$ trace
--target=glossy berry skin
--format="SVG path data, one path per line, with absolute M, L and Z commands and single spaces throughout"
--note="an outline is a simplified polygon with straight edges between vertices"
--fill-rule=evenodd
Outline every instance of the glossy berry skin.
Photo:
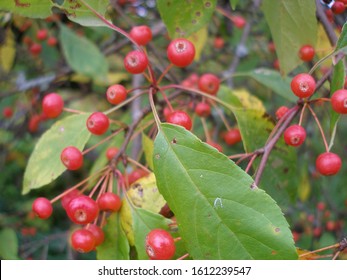
M 101 135 L 105 133 L 108 130 L 109 126 L 109 119 L 106 115 L 101 112 L 93 112 L 89 117 L 86 122 L 87 127 L 89 131 L 93 134 L 97 135 Z
M 167 260 L 171 259 L 174 255 L 176 250 L 174 240 L 170 234 L 170 233 L 162 229 L 155 229 L 150 231 L 146 237 L 145 243 L 145 247 L 147 255 L 148 255 L 151 260 Z
M 43 197 L 40 197 L 35 199 L 32 205 L 32 209 L 37 216 L 42 219 L 48 219 L 51 215 L 53 211 L 53 208 L 51 202 L 47 199 Z
M 196 105 L 195 109 L 195 113 L 199 116 L 202 117 L 206 117 L 210 116 L 211 112 L 211 106 L 205 102 L 200 102 Z
M 329 152 L 326 152 L 319 155 L 316 160 L 316 168 L 317 170 L 321 175 L 328 176 L 334 175 L 338 173 L 341 168 L 342 164 L 342 162 L 340 158 L 337 154 Z
M 334 14 L 340 14 L 344 13 L 345 9 L 345 4 L 339 1 L 336 1 L 333 5 L 331 9 Z
M 313 47 L 310 45 L 305 45 L 301 47 L 299 51 L 299 55 L 300 59 L 306 62 L 312 61 L 315 55 L 315 51 Z
M 66 210 L 68 205 L 72 199 L 81 195 L 79 191 L 76 189 L 73 190 L 69 192 L 65 195 L 62 197 L 61 201 L 62 207 Z
M 347 90 L 343 89 L 341 89 L 334 92 L 331 98 L 331 105 L 333 110 L 338 113 L 343 114 L 347 114 Z
M 92 233 L 95 239 L 95 242 L 94 247 L 96 247 L 103 243 L 105 238 L 103 230 L 98 226 L 94 224 L 91 224 L 87 225 L 85 229 L 86 229 Z
M 181 126 L 187 129 L 187 130 L 191 130 L 192 126 L 192 122 L 191 119 L 188 114 L 183 111 L 181 111 L 177 110 L 168 115 L 167 122 L 173 124 Z
M 193 44 L 188 40 L 183 38 L 179 38 L 170 42 L 169 46 L 167 48 L 167 54 L 169 61 L 173 64 L 178 67 L 185 67 L 189 65 L 193 62 L 195 55 L 195 48 Z
M 48 35 L 48 31 L 45 29 L 42 29 L 38 30 L 36 34 L 36 38 L 41 41 L 45 40 L 46 39 Z
M 42 46 L 40 44 L 36 43 L 32 43 L 30 47 L 29 48 L 30 53 L 34 56 L 36 56 L 40 54 L 42 50 Z
M 66 208 L 66 211 L 71 221 L 77 224 L 87 224 L 93 222 L 97 216 L 99 212 L 99 209 L 97 203 L 91 198 L 85 195 L 81 195 L 72 199 Z
M 59 116 L 62 112 L 64 107 L 64 102 L 62 98 L 59 94 L 54 93 L 50 93 L 43 98 L 42 104 L 42 108 L 44 113 L 46 117 L 51 118 L 55 118 Z
M 278 108 L 275 114 L 277 119 L 279 120 L 280 119 L 288 112 L 289 108 L 285 106 L 282 106 Z
M 305 141 L 306 137 L 306 131 L 302 126 L 298 125 L 290 125 L 284 132 L 284 140 L 286 144 L 292 146 L 297 147 L 301 145 Z
M 147 26 L 146 25 L 142 25 L 140 26 L 134 26 L 131 30 L 129 34 L 132 39 L 139 45 L 143 46 L 147 44 L 152 38 L 152 33 L 151 29 Z
M 294 94 L 300 98 L 306 98 L 311 96 L 314 92 L 316 87 L 316 83 L 314 79 L 311 75 L 304 73 L 302 73 L 297 75 L 292 79 L 291 84 L 291 88 Z
M 129 52 L 126 56 L 124 60 L 124 66 L 127 71 L 132 74 L 139 74 L 143 72 L 144 72 L 148 65 L 148 59 L 145 53 L 137 50 L 136 50 Z
M 124 86 L 123 86 L 119 84 L 117 84 L 109 86 L 106 92 L 106 97 L 109 103 L 114 104 L 112 105 L 117 105 L 121 103 L 126 99 L 127 95 L 127 91 Z
M 98 205 L 100 210 L 106 211 L 117 212 L 120 210 L 122 203 L 121 198 L 117 195 L 111 192 L 106 192 L 102 194 L 97 201 Z
M 77 251 L 81 253 L 87 253 L 91 251 L 95 248 L 95 238 L 92 232 L 86 229 L 79 229 L 75 231 L 74 231 L 72 235 L 71 236 L 71 246 Z
M 62 162 L 68 170 L 76 170 L 80 168 L 83 164 L 83 156 L 80 150 L 77 148 L 73 146 L 69 146 L 65 148 L 64 149 L 61 154 L 61 160 Z
M 242 140 L 241 135 L 239 129 L 235 128 L 227 131 L 223 136 L 224 142 L 228 145 L 233 145 L 241 141 Z
M 199 78 L 198 84 L 198 88 L 202 91 L 212 95 L 216 95 L 219 89 L 220 83 L 220 81 L 218 77 L 213 74 L 208 73 L 203 75 Z
M 109 148 L 108 148 L 106 152 L 106 157 L 109 159 L 107 160 L 112 160 L 113 158 L 117 153 L 119 149 L 115 147 L 111 147 Z

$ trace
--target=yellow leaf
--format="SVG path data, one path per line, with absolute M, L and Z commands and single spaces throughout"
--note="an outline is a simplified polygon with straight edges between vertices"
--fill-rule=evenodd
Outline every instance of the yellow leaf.
M 201 54 L 204 48 L 207 41 L 208 32 L 206 27 L 202 28 L 198 31 L 194 33 L 188 38 L 187 39 L 193 43 L 195 47 L 195 55 L 194 59 L 195 61 L 199 61 L 201 57 Z
M 334 48 L 335 47 L 331 46 L 330 42 L 326 33 L 322 25 L 320 24 L 319 24 L 316 48 L 315 50 L 318 58 L 320 59 L 326 56 L 332 52 Z M 329 67 L 331 63 L 331 61 L 330 60 L 326 60 L 328 61 L 322 64 L 328 64 Z M 338 38 L 339 36 L 339 35 L 337 31 L 335 31 L 335 32 Z
M 4 43 L 0 46 L 0 67 L 1 67 L 3 71 L 8 72 L 11 70 L 15 58 L 16 52 L 14 37 L 12 31 L 8 28 L 6 31 L 5 39 Z
M 141 178 L 132 184 L 129 188 L 127 192 L 127 198 L 131 201 L 132 205 L 129 204 L 128 200 L 124 198 L 120 214 L 121 218 L 121 224 L 131 246 L 135 245 L 134 244 L 133 221 L 132 217 L 134 209 L 132 208 L 135 207 L 142 208 L 155 213 L 158 213 L 165 204 L 166 203 L 164 199 L 157 189 L 156 181 L 154 173 L 151 173 L 147 176 Z
M 298 195 L 301 201 L 304 202 L 308 199 L 309 196 L 311 191 L 311 187 L 307 172 L 303 172 L 301 176 L 298 191 Z
M 248 90 L 241 88 L 243 89 L 237 89 L 232 91 L 233 94 L 236 95 L 242 104 L 244 108 L 249 109 L 256 110 L 260 112 L 261 113 L 265 113 L 266 111 L 262 101 L 255 96 L 251 94 Z

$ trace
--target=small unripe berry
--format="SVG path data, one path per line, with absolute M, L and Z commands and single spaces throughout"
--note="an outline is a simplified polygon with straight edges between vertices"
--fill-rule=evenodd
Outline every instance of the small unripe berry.
M 292 79 L 291 84 L 291 88 L 294 94 L 300 98 L 306 98 L 311 96 L 314 92 L 316 87 L 316 83 L 314 79 L 311 75 L 304 73 L 302 73 L 297 75 Z
M 80 150 L 77 148 L 73 146 L 68 146 L 62 151 L 61 156 L 61 160 L 62 162 L 68 170 L 76 170 L 80 168 L 83 164 L 83 156 Z
M 178 67 L 185 67 L 189 65 L 193 62 L 195 55 L 195 48 L 193 44 L 188 40 L 183 38 L 179 38 L 170 42 L 170 43 L 167 49 L 167 56 L 171 63 Z
M 55 118 L 59 116 L 62 112 L 64 107 L 64 102 L 61 96 L 55 93 L 50 93 L 43 98 L 42 104 L 42 108 L 44 113 L 46 117 L 51 118 Z
M 50 217 L 53 211 L 53 208 L 51 202 L 47 199 L 43 197 L 36 198 L 32 205 L 32 209 L 37 216 L 42 219 L 46 219 Z
M 143 72 L 144 72 L 148 65 L 148 59 L 145 53 L 141 51 L 135 50 L 127 54 L 124 60 L 124 64 L 125 68 L 129 73 L 134 74 L 139 74 Z
M 87 120 L 86 124 L 89 131 L 93 134 L 97 135 L 101 135 L 105 133 L 108 130 L 109 126 L 109 120 L 107 116 L 101 112 L 95 112 L 91 114 Z

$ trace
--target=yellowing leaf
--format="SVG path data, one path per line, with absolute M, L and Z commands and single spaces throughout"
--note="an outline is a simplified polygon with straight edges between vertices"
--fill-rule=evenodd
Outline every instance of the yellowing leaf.
M 249 109 L 256 110 L 261 114 L 265 113 L 265 108 L 261 100 L 259 99 L 255 96 L 251 94 L 248 90 L 244 89 L 236 89 L 238 90 L 233 90 L 233 92 L 232 93 L 237 96 L 244 108 Z
M 334 48 L 331 45 L 327 35 L 322 25 L 320 24 L 319 23 L 317 37 L 316 54 L 318 57 L 320 59 L 324 57 L 325 57 L 332 52 Z M 329 60 L 328 59 L 325 63 L 331 64 L 331 61 Z
M 192 34 L 188 39 L 190 41 L 194 44 L 196 53 L 195 54 L 194 60 L 197 61 L 199 61 L 201 57 L 201 54 L 205 46 L 207 39 L 208 35 L 207 28 L 205 27 L 203 28 L 202 28 L 198 31 Z
M 305 202 L 308 198 L 310 194 L 311 190 L 311 187 L 309 179 L 307 172 L 303 172 L 303 173 L 300 180 L 298 190 L 298 196 L 302 202 Z
M 13 64 L 15 57 L 16 51 L 15 47 L 14 36 L 11 30 L 7 28 L 5 38 L 4 44 L 0 45 L 0 66 L 4 72 L 9 72 L 13 65 Z
M 142 143 L 145 156 L 146 160 L 147 163 L 150 169 L 153 170 L 153 154 L 154 144 L 153 140 L 149 138 L 146 134 L 143 133 L 142 136 Z
M 130 186 L 127 192 L 128 199 L 131 200 L 132 206 L 129 203 L 127 199 L 123 199 L 123 203 L 120 214 L 121 216 L 121 224 L 131 246 L 135 245 L 134 244 L 133 219 L 133 211 L 132 207 L 142 208 L 154 213 L 158 213 L 165 204 L 165 200 L 159 192 L 157 188 L 155 177 L 154 173 L 150 173 L 149 175 L 138 180 Z

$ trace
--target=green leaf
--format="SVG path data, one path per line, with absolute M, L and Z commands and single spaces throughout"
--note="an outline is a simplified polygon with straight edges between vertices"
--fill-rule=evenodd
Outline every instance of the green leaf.
M 145 260 L 149 259 L 145 249 L 145 240 L 146 236 L 152 229 L 161 228 L 167 230 L 169 229 L 168 226 L 171 222 L 171 220 L 164 218 L 162 215 L 155 213 L 149 211 L 141 208 L 133 208 L 133 227 L 134 231 L 135 245 L 137 252 L 139 260 Z
M 109 0 L 86 0 L 82 1 L 78 0 L 70 1 L 72 0 L 65 0 L 63 4 L 61 5 L 56 4 L 55 6 L 61 9 L 71 21 L 73 21 L 84 26 L 108 26 L 104 22 L 95 15 L 84 3 L 85 1 L 88 5 L 102 16 L 105 17 L 106 12 L 109 4 Z
M 260 189 L 251 187 L 253 183 L 252 178 L 225 156 L 200 140 L 190 132 L 181 127 L 169 124 L 162 124 L 158 135 L 155 141 L 154 156 L 154 166 L 158 187 L 177 219 L 182 240 L 193 259 L 298 259 L 291 233 L 280 209 L 272 198 Z
M 43 134 L 37 143 L 29 159 L 25 172 L 22 193 L 27 194 L 30 190 L 39 188 L 51 182 L 66 170 L 60 159 L 61 151 L 68 146 L 75 146 L 81 150 L 82 150 L 90 137 L 90 133 L 87 129 L 86 125 L 86 121 L 89 116 L 88 114 L 80 114 L 76 115 L 70 116 L 58 121 L 47 131 Z
M 21 15 L 26 17 L 35 18 L 45 18 L 51 15 L 52 14 L 51 9 L 53 5 L 52 1 L 46 0 L 45 1 L 39 0 L 22 0 L 18 1 L 12 0 L 1 0 L 0 3 L 0 10 L 10 11 L 10 12 Z
M 107 61 L 105 57 L 93 42 L 84 37 L 79 36 L 72 31 L 68 28 L 63 25 L 60 25 L 60 34 L 59 36 L 64 55 L 67 62 L 73 70 L 79 73 L 87 76 L 93 78 L 101 79 L 102 80 L 107 79 L 108 67 Z
M 189 36 L 203 27 L 209 22 L 212 15 L 215 9 L 216 5 L 216 0 L 197 0 L 193 1 L 177 0 L 158 0 L 157 5 L 160 15 L 168 30 L 169 34 L 171 38 L 182 37 L 187 37 Z
M 232 112 L 236 118 L 242 137 L 243 144 L 246 152 L 250 153 L 264 146 L 270 134 L 274 127 L 274 122 L 266 113 L 264 108 L 259 105 L 260 100 L 255 101 L 256 97 L 252 95 L 253 102 L 248 101 L 252 99 L 246 95 L 245 92 L 233 91 L 226 87 L 222 87 L 218 93 L 218 97 L 232 106 Z M 295 148 L 290 147 L 285 144 L 283 139 L 281 138 L 274 149 L 271 153 L 262 178 L 266 178 L 266 182 L 261 182 L 260 187 L 266 191 L 281 207 L 285 208 L 296 198 L 298 185 L 297 166 L 297 157 Z M 254 163 L 256 168 L 260 161 L 256 160 Z M 236 102 L 235 97 L 239 99 Z M 242 105 L 240 108 L 240 102 Z
M 153 170 L 153 153 L 154 145 L 153 140 L 148 137 L 145 133 L 142 133 L 142 143 L 145 156 L 146 160 L 146 162 L 151 170 Z
M 105 239 L 103 243 L 97 247 L 97 260 L 129 260 L 129 256 L 130 248 L 128 241 L 120 223 L 120 217 L 119 213 L 114 213 L 107 219 L 107 223 L 103 230 L 105 235 Z
M 241 73 L 237 73 L 237 76 L 247 76 L 252 78 L 266 87 L 270 89 L 280 96 L 285 98 L 290 101 L 296 101 L 297 99 L 292 92 L 290 87 L 291 79 L 287 77 L 282 77 L 278 71 L 271 70 L 271 69 L 260 68 L 247 72 Z
M 280 63 L 280 67 L 282 74 L 286 74 L 302 63 L 302 62 L 297 54 L 302 45 L 308 44 L 315 46 L 317 38 L 317 21 L 315 12 L 316 10 L 316 2 L 311 0 L 264 0 L 263 2 L 262 9 L 264 13 L 272 35 L 273 40 L 276 46 L 276 52 Z
M 5 228 L 0 231 L 0 255 L 1 259 L 10 260 L 18 260 L 18 241 L 16 233 L 13 229 L 9 228 Z
M 336 45 L 335 51 L 339 50 L 346 47 L 347 45 L 347 24 L 346 22 L 343 26 L 340 36 Z
M 239 1 L 240 0 L 230 0 L 230 4 L 233 10 L 235 10 L 237 5 Z
M 340 89 L 343 89 L 345 80 L 345 66 L 343 60 L 340 60 L 334 67 L 333 71 L 332 80 L 330 88 L 330 95 L 331 95 L 336 91 Z M 330 119 L 330 133 L 332 134 L 340 118 L 340 115 L 331 108 L 330 111 L 331 118 Z

